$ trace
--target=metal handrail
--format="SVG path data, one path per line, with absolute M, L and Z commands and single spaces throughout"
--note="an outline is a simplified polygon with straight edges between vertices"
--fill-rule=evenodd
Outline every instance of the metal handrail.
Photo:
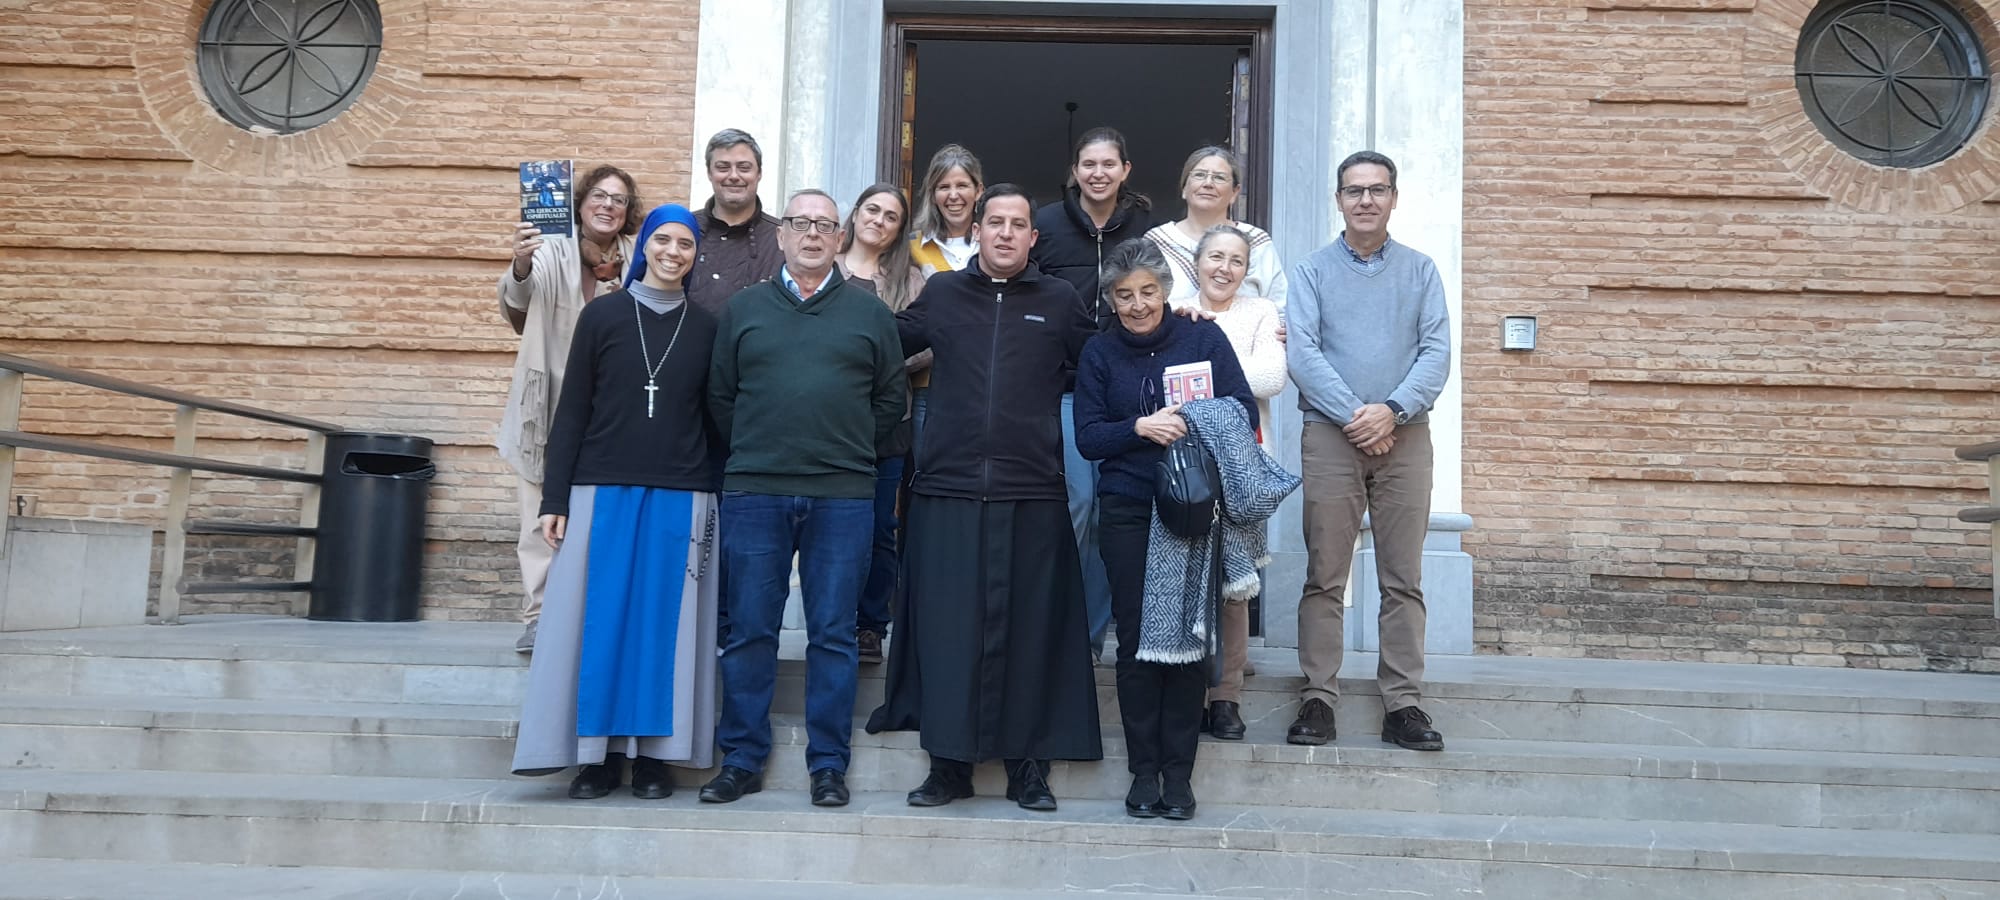
M 172 472 L 166 520 L 158 622 L 178 625 L 183 595 L 237 592 L 288 592 L 309 590 L 313 576 L 325 435 L 343 430 L 342 426 L 221 400 L 216 400 L 0 352 L 0 500 L 11 498 L 17 449 L 31 449 L 166 467 Z M 174 445 L 171 453 L 19 431 L 24 382 L 27 375 L 174 404 Z M 184 578 L 187 534 L 280 534 L 297 538 L 293 582 L 187 583 Z M 305 487 L 297 526 L 261 526 L 256 524 L 189 520 L 188 510 L 194 471 L 214 472 L 252 478 L 298 482 Z M 195 418 L 197 411 L 208 411 L 307 431 L 304 469 L 290 469 L 199 457 L 195 453 Z M 0 502 L 0 555 L 5 555 L 12 503 Z
M 188 407 L 198 410 L 215 412 L 324 434 L 343 430 L 342 426 L 226 401 L 214 400 L 128 380 L 30 359 L 0 352 L 0 368 L 20 373 Z
M 1968 523 L 1989 525 L 1991 554 L 1994 573 L 1994 615 L 2000 619 L 2000 441 L 1957 448 L 1954 454 L 1960 459 L 1970 461 L 1983 461 L 1988 465 L 1989 497 L 1988 506 L 1963 509 L 1957 514 L 1960 520 Z

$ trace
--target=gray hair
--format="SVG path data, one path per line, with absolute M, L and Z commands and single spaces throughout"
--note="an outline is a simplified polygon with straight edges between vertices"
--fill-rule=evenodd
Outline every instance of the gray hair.
M 788 214 L 793 204 L 803 197 L 820 197 L 826 199 L 835 210 L 837 219 L 840 215 L 840 206 L 837 200 L 826 191 L 815 188 L 804 188 L 796 191 L 789 196 L 785 208 Z
M 1213 239 L 1226 236 L 1235 237 L 1243 242 L 1247 252 L 1251 242 L 1247 234 L 1232 224 L 1224 223 L 1213 226 L 1205 231 L 1196 246 L 1194 253 L 1198 265 L 1200 257 Z
M 761 171 L 763 163 L 761 148 L 755 138 L 745 131 L 734 128 L 725 128 L 711 137 L 706 146 L 704 161 L 704 167 L 712 165 L 714 155 L 719 151 L 745 144 L 750 148 L 757 167 Z
M 1102 301 L 1111 303 L 1114 288 L 1125 279 L 1139 272 L 1149 273 L 1158 281 L 1164 294 L 1171 295 L 1175 278 L 1161 250 L 1149 239 L 1138 237 L 1120 243 L 1105 257 L 1100 267 L 1100 290 Z

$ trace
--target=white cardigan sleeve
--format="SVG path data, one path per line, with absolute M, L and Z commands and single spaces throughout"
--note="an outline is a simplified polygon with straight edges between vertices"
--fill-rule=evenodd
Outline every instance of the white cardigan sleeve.
M 1239 361 L 1247 382 L 1255 398 L 1266 399 L 1283 392 L 1287 375 L 1286 347 L 1278 338 L 1280 315 L 1272 304 L 1261 304 L 1250 323 L 1247 352 L 1239 352 Z
M 1251 252 L 1250 270 L 1246 278 L 1246 287 L 1250 288 L 1250 293 L 1270 300 L 1281 317 L 1285 310 L 1288 279 L 1274 242 L 1266 240 Z

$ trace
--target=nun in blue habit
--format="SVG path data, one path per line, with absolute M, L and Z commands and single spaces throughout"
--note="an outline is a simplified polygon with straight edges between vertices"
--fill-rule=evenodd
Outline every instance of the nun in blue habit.
M 672 793 L 671 765 L 705 769 L 712 765 L 716 716 L 717 504 L 721 468 L 718 435 L 705 409 L 706 377 L 718 322 L 686 299 L 685 287 L 700 236 L 694 217 L 684 206 L 669 204 L 653 209 L 644 222 L 624 289 L 594 299 L 580 312 L 548 441 L 541 518 L 543 537 L 556 547 L 513 760 L 514 774 L 544 775 L 581 765 L 568 793 L 579 800 L 605 796 L 624 782 L 628 760 L 632 790 L 640 798 L 657 799 Z

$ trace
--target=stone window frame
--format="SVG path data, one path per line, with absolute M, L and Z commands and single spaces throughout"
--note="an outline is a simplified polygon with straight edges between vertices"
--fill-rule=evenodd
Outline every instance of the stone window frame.
M 377 0 L 384 37 L 372 76 L 356 100 L 333 120 L 306 130 L 282 134 L 248 131 L 227 119 L 212 106 L 199 79 L 197 45 L 211 4 L 143 4 L 133 14 L 133 66 L 148 109 L 165 135 L 193 161 L 219 171 L 249 176 L 287 177 L 338 169 L 384 135 L 421 95 L 427 36 L 426 0 Z
M 1812 191 L 1847 209 L 1877 213 L 1940 214 L 1959 211 L 2000 195 L 2000 112 L 1990 100 L 1986 116 L 1957 154 L 1921 169 L 1881 166 L 1854 157 L 1826 137 L 1808 116 L 1796 85 L 1796 52 L 1801 33 L 1819 0 L 1763 0 L 1751 13 L 1745 41 L 1745 81 L 1751 113 L 1771 151 Z M 2000 29 L 1994 24 L 2000 0 L 1948 0 L 1966 19 L 1990 54 L 2000 47 Z

